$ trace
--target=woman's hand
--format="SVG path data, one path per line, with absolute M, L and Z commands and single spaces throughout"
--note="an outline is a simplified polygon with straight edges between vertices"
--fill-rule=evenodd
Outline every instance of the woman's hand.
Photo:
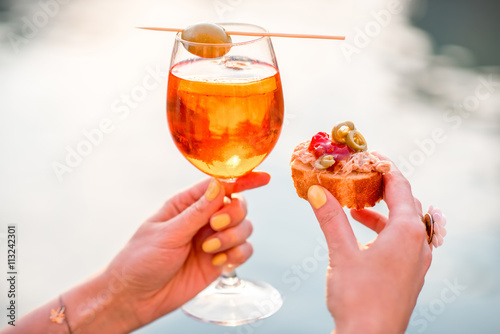
M 252 245 L 246 241 L 252 231 L 252 223 L 245 218 L 247 212 L 245 199 L 237 192 L 262 186 L 269 182 L 271 176 L 262 172 L 253 172 L 239 179 L 233 184 L 223 184 L 215 179 L 206 180 L 177 195 L 165 203 L 159 211 L 142 225 L 123 249 L 100 276 L 101 281 L 109 282 L 101 294 L 109 294 L 109 300 L 100 309 L 109 311 L 118 306 L 122 325 L 116 332 L 129 331 L 142 326 L 178 308 L 205 288 L 221 274 L 224 265 L 230 264 L 236 266 L 246 261 L 252 254 Z M 65 302 L 72 301 L 71 291 L 69 295 L 62 295 Z M 69 314 L 69 320 L 82 318 L 78 315 Z M 86 327 L 75 321 L 71 328 Z M 89 307 L 99 310 L 100 305 L 90 305 Z M 82 314 L 92 312 L 82 307 Z
M 415 305 L 419 293 L 424 283 L 424 277 L 431 263 L 431 248 L 428 244 L 425 227 L 419 216 L 422 211 L 420 203 L 413 197 L 409 183 L 393 163 L 391 171 L 384 175 L 384 199 L 389 209 L 389 218 L 371 210 L 351 210 L 351 215 L 357 220 L 379 234 L 372 242 L 362 246 L 356 239 L 344 211 L 335 198 L 326 190 L 319 186 L 313 186 L 309 189 L 308 197 L 327 241 L 330 257 L 327 275 L 327 305 L 336 323 L 336 333 L 404 333 Z
M 238 265 L 246 261 L 252 254 L 252 246 L 246 240 L 252 232 L 252 225 L 245 217 L 247 213 L 245 199 L 236 193 L 265 185 L 271 180 L 267 173 L 253 172 L 230 184 L 208 179 L 180 193 L 171 199 L 152 217 L 143 223 L 124 248 L 104 271 L 46 303 L 18 320 L 15 325 L 4 328 L 1 333 L 49 333 L 56 334 L 77 333 L 128 333 L 174 310 L 192 298 L 220 275 L 224 265 Z

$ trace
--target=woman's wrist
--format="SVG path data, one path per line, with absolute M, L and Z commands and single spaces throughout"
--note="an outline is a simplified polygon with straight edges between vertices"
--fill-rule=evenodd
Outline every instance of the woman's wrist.
M 127 333 L 141 326 L 134 313 L 128 306 L 130 303 L 126 300 L 125 293 L 127 286 L 125 279 L 118 273 L 103 271 L 80 285 L 62 294 L 61 298 L 66 310 L 66 317 L 70 328 L 73 333 L 101 332 L 104 333 Z
M 134 313 L 130 308 L 126 297 L 127 281 L 117 273 L 106 271 L 98 274 L 34 310 L 17 321 L 15 326 L 8 326 L 2 330 L 6 333 L 31 333 L 38 332 L 59 334 L 98 333 L 128 333 L 141 326 Z
M 0 331 L 5 334 L 26 333 L 32 333 L 37 332 L 42 333 L 65 334 L 69 332 L 67 326 L 64 322 L 59 323 L 51 318 L 55 316 L 54 312 L 60 311 L 60 303 L 57 297 L 52 300 L 23 316 L 15 322 L 15 326 L 8 325 L 2 329 L 0 327 Z M 64 318 L 58 317 L 64 321 Z

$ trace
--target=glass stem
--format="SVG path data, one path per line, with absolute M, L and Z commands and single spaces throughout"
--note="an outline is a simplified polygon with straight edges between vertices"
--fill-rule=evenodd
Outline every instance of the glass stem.
M 240 286 L 241 282 L 237 275 L 235 270 L 232 265 L 225 266 L 219 279 L 218 283 L 216 287 L 218 289 L 233 289 Z M 231 195 L 232 195 L 236 179 L 236 178 L 232 179 L 218 179 L 223 185 L 225 189 L 225 194 L 227 198 L 231 199 Z
M 228 289 L 235 288 L 239 286 L 240 286 L 241 282 L 237 275 L 235 270 L 233 269 L 227 268 L 229 269 L 224 269 L 222 274 L 217 285 L 218 290 L 219 289 Z

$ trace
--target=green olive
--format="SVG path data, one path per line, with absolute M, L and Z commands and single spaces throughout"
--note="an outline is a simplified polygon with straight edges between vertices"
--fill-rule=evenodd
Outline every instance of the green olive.
M 345 138 L 346 144 L 352 149 L 356 151 L 365 151 L 367 148 L 367 143 L 365 139 L 361 133 L 357 130 L 351 130 L 349 132 Z
M 227 45 L 219 46 L 214 46 L 214 44 L 228 44 L 232 43 L 232 39 L 221 26 L 211 23 L 199 23 L 185 28 L 181 35 L 181 39 L 186 42 L 183 43 L 184 47 L 191 53 L 200 57 L 207 58 L 216 58 L 221 57 L 228 53 L 231 47 Z
M 350 130 L 355 130 L 354 122 L 350 121 L 343 121 L 345 122 L 340 122 L 335 125 L 332 131 L 332 138 L 336 141 L 340 143 L 346 143 L 346 137 Z
M 335 159 L 333 155 L 323 155 L 321 158 L 317 159 L 315 163 L 315 167 L 320 170 L 326 169 L 334 165 L 335 163 Z

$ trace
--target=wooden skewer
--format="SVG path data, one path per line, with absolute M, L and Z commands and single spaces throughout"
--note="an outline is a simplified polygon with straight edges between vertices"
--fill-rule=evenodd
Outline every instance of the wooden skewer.
M 321 35 L 299 34 L 277 33 L 255 32 L 225 31 L 229 35 L 253 36 L 257 36 L 259 37 L 264 36 L 275 37 L 298 38 L 323 39 L 340 40 L 345 40 L 345 36 L 335 36 Z M 138 29 L 141 29 L 157 31 L 182 32 L 184 29 L 174 28 L 168 28 L 146 27 L 138 27 Z

